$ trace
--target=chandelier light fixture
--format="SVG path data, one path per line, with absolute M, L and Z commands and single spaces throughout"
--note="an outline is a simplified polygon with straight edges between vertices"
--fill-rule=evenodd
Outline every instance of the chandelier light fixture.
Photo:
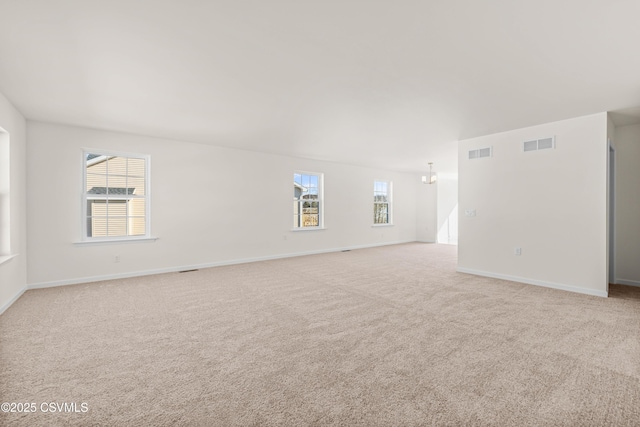
M 429 175 L 427 176 L 422 176 L 422 183 L 425 184 L 434 184 L 437 180 L 437 175 L 433 172 L 432 167 L 433 163 L 429 161 Z

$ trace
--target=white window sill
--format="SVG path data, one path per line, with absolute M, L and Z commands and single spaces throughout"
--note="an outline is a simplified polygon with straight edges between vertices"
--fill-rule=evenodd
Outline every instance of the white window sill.
M 19 254 L 10 254 L 12 255 L 0 256 L 0 265 L 5 263 L 17 256 Z
M 383 227 L 392 227 L 395 225 L 390 223 L 388 224 L 374 224 L 371 226 L 372 228 Z
M 111 244 L 123 244 L 134 243 L 155 242 L 159 237 L 142 237 L 140 238 L 126 238 L 104 239 L 95 239 L 73 242 L 74 245 L 88 245 Z
M 298 228 L 294 228 L 289 231 L 291 231 L 295 232 L 306 231 L 311 231 L 326 230 L 326 228 L 324 227 L 302 227 Z

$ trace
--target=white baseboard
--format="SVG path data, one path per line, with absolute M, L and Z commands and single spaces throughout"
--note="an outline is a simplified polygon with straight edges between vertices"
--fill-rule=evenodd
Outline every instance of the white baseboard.
M 170 273 L 188 270 L 200 269 L 248 263 L 295 257 L 328 253 L 377 247 L 415 242 L 415 240 L 408 240 L 404 241 L 400 241 L 350 246 L 346 247 L 286 254 L 238 259 L 207 263 L 177 266 L 165 268 L 97 276 L 94 276 L 29 284 L 26 289 L 37 289 L 87 283 L 102 281 L 158 274 Z
M 24 294 L 28 288 L 29 287 L 23 287 L 19 292 L 0 308 L 0 315 L 1 315 L 16 301 Z
M 615 284 L 618 284 L 630 286 L 640 287 L 640 281 L 631 280 L 623 279 L 616 279 Z
M 567 291 L 608 298 L 608 294 L 606 291 L 602 291 L 555 283 L 526 278 L 495 273 L 458 267 L 456 271 L 469 274 L 506 280 L 533 285 Z

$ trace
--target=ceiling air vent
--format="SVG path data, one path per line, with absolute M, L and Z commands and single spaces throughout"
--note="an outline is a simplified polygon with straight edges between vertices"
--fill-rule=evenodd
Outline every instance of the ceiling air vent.
M 491 146 L 486 148 L 477 149 L 473 150 L 469 150 L 468 154 L 468 158 L 471 159 L 475 159 L 491 157 L 492 155 L 492 150 Z
M 541 139 L 525 141 L 523 145 L 524 152 L 535 151 L 547 149 L 555 148 L 555 135 L 554 137 L 542 138 Z

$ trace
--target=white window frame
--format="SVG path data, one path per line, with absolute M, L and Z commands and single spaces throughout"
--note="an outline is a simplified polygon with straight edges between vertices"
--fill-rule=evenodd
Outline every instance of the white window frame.
M 295 231 L 300 231 L 321 230 L 325 229 L 324 224 L 325 224 L 324 217 L 324 173 L 298 170 L 294 170 L 293 173 L 294 183 L 296 174 L 303 175 L 314 176 L 318 177 L 318 199 L 316 200 L 318 203 L 318 226 L 303 226 L 295 227 L 295 226 L 290 230 Z M 293 215 L 294 221 L 296 215 L 294 210 Z M 296 200 L 294 196 L 294 202 Z
M 104 242 L 117 242 L 147 240 L 155 240 L 155 238 L 151 237 L 150 216 L 151 196 L 150 189 L 150 155 L 109 150 L 91 149 L 86 148 L 82 150 L 82 183 L 81 210 L 81 243 Z M 139 198 L 144 198 L 145 202 L 145 235 L 127 236 L 117 236 L 107 237 L 103 236 L 97 237 L 88 236 L 87 222 L 88 216 L 87 208 L 88 200 L 101 198 L 87 193 L 87 163 L 86 159 L 88 154 L 95 154 L 108 157 L 122 157 L 140 159 L 144 160 L 145 164 L 145 183 L 144 196 Z M 109 195 L 109 199 L 119 199 L 126 200 L 132 197 L 128 195 Z
M 387 184 L 387 210 L 388 214 L 386 223 L 373 223 L 372 226 L 377 227 L 393 226 L 393 183 L 391 180 L 379 179 L 374 179 L 373 191 L 373 195 L 374 199 L 373 201 L 374 213 L 375 211 L 375 205 L 381 203 L 375 201 L 376 191 L 376 183 L 383 183 Z M 376 221 L 373 218 L 372 221 Z

